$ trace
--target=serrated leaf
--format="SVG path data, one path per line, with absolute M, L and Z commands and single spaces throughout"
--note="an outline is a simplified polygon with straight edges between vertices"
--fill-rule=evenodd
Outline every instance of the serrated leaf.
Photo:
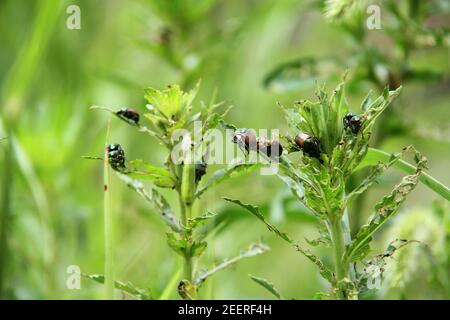
M 401 182 L 396 186 L 394 188 L 391 193 L 383 198 L 380 202 L 375 205 L 375 212 L 368 224 L 364 225 L 359 231 L 354 240 L 347 247 L 345 255 L 345 259 L 349 262 L 354 262 L 356 258 L 361 259 L 361 252 L 368 252 L 365 248 L 369 245 L 373 235 L 380 227 L 396 213 L 409 194 L 413 191 L 417 184 L 420 176 L 426 165 L 426 158 L 417 153 L 415 156 L 415 161 L 417 165 L 416 172 L 403 178 Z
M 257 207 L 248 204 L 244 204 L 238 200 L 227 198 L 223 198 L 227 201 L 237 204 L 246 209 L 264 223 L 270 231 L 274 233 L 287 242 L 293 246 L 297 251 L 301 253 L 311 261 L 316 264 L 319 269 L 320 274 L 328 281 L 331 283 L 334 283 L 334 277 L 332 272 L 328 269 L 325 266 L 320 259 L 311 252 L 302 248 L 299 244 L 294 242 L 287 234 L 278 230 L 277 228 L 265 221 L 264 217 Z
M 115 280 L 117 281 L 114 281 L 114 287 L 117 289 L 127 293 L 128 294 L 142 300 L 153 300 L 153 298 L 149 289 L 144 289 L 138 288 L 129 282 L 125 282 L 119 281 Z M 83 276 L 87 278 L 95 281 L 99 283 L 104 284 L 104 276 L 100 274 L 83 274 Z
M 175 215 L 173 211 L 168 203 L 162 195 L 156 190 L 152 189 L 152 192 L 150 193 L 145 189 L 143 184 L 141 181 L 132 178 L 125 174 L 117 173 L 118 177 L 127 184 L 129 188 L 133 189 L 137 193 L 146 200 L 153 204 L 158 210 L 164 222 L 175 232 L 179 233 L 183 230 L 182 225 L 180 221 Z
M 280 231 L 275 227 L 266 221 L 262 213 L 260 212 L 258 207 L 249 204 L 245 204 L 238 200 L 224 197 L 223 199 L 229 202 L 235 203 L 236 204 L 244 208 L 252 214 L 266 225 L 269 230 L 269 231 L 273 232 L 286 241 L 292 244 L 293 240 L 285 233 Z
M 160 211 L 161 217 L 172 230 L 178 233 L 182 231 L 182 225 L 178 218 L 175 215 L 175 214 L 168 203 L 165 199 L 159 192 L 154 189 L 152 191 L 152 196 L 153 202 L 157 207 Z
M 261 167 L 261 163 L 255 163 L 251 164 L 245 163 L 239 163 L 227 168 L 217 170 L 213 174 L 207 181 L 205 184 L 198 189 L 195 195 L 196 197 L 200 197 L 207 189 L 211 187 L 229 179 L 237 177 Z
M 361 130 L 363 133 L 367 133 L 371 131 L 375 121 L 390 104 L 400 93 L 402 89 L 401 85 L 400 87 L 393 91 L 389 91 L 388 87 L 384 88 L 382 95 L 368 105 L 366 111 L 363 115 L 364 120 L 362 124 Z
M 312 240 L 305 238 L 305 241 L 312 246 L 315 246 L 322 245 L 326 247 L 331 247 L 331 238 L 327 229 L 323 222 L 321 222 L 318 227 L 318 232 L 319 230 L 320 237 L 317 238 Z
M 388 169 L 400 159 L 408 152 L 411 151 L 418 155 L 417 149 L 416 151 L 413 146 L 408 146 L 403 149 L 401 153 L 392 154 L 387 162 L 380 162 L 372 168 L 370 172 L 362 182 L 356 188 L 351 191 L 347 197 L 347 202 L 349 202 L 355 198 L 356 196 L 361 194 L 365 191 L 376 182 L 376 179 L 384 173 Z
M 192 230 L 205 223 L 209 220 L 217 216 L 217 214 L 215 213 L 209 212 L 205 214 L 197 217 L 188 219 L 187 228 L 191 230 Z
M 152 181 L 156 186 L 163 188 L 174 188 L 176 183 L 176 179 L 167 169 L 155 166 L 149 163 L 139 159 L 137 159 L 129 162 L 136 168 L 127 173 L 127 175 L 133 178 L 139 179 L 148 180 Z
M 281 300 L 284 299 L 282 295 L 280 293 L 275 287 L 272 283 L 267 280 L 263 278 L 257 277 L 250 274 L 249 273 L 249 277 L 255 282 L 261 286 L 276 297 Z
M 234 265 L 241 260 L 245 258 L 253 257 L 267 252 L 270 248 L 264 243 L 261 242 L 250 245 L 248 249 L 241 251 L 239 255 L 235 257 L 228 260 L 225 260 L 220 264 L 207 271 L 200 271 L 197 277 L 193 283 L 198 287 L 209 277 L 222 270 Z

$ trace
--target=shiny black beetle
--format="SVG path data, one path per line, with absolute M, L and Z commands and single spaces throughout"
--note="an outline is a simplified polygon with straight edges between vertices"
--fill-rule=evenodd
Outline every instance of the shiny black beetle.
M 307 133 L 301 132 L 299 132 L 296 136 L 294 141 L 297 146 L 302 150 L 304 154 L 308 155 L 309 157 L 313 157 L 319 159 L 320 157 L 320 141 L 315 137 Z
M 138 112 L 131 108 L 123 108 L 116 112 L 116 115 L 125 121 L 132 125 L 138 126 L 139 124 L 140 116 Z
M 108 161 L 110 165 L 114 170 L 119 171 L 123 171 L 125 168 L 125 155 L 124 151 L 120 145 L 121 144 L 109 144 L 107 148 L 108 157 Z
M 360 130 L 362 125 L 363 120 L 362 117 L 353 113 L 348 113 L 344 116 L 343 121 L 344 128 L 345 130 L 349 129 L 353 134 L 357 134 Z

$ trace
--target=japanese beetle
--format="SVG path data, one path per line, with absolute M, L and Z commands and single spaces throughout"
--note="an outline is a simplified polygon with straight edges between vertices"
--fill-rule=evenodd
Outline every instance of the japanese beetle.
M 110 165 L 114 170 L 118 171 L 122 171 L 125 167 L 125 155 L 124 151 L 120 145 L 121 144 L 111 144 L 107 146 L 108 157 L 108 161 Z
M 344 128 L 345 130 L 349 129 L 353 134 L 357 134 L 360 131 L 363 121 L 362 117 L 353 113 L 348 113 L 344 116 L 343 121 Z
M 310 134 L 302 132 L 299 132 L 296 136 L 294 141 L 297 146 L 307 155 L 311 157 L 318 158 L 320 158 L 320 141 L 315 137 L 310 135 Z
M 116 112 L 116 115 L 120 117 L 123 120 L 127 122 L 132 125 L 138 126 L 139 124 L 140 116 L 138 112 L 133 109 L 129 108 L 123 108 Z
M 279 141 L 275 140 L 267 141 L 264 139 L 260 139 L 257 143 L 257 147 L 259 151 L 263 153 L 269 157 L 280 157 L 283 152 L 283 148 Z
M 233 142 L 238 144 L 239 146 L 244 147 L 246 151 L 255 150 L 257 149 L 257 141 L 256 136 L 251 129 L 239 129 L 237 130 L 236 130 L 233 136 Z
M 201 162 L 197 163 L 194 165 L 195 171 L 195 183 L 198 183 L 205 174 L 206 174 L 207 164 L 203 159 Z

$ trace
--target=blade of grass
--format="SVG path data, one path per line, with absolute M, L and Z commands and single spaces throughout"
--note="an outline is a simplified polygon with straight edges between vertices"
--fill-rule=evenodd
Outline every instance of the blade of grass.
M 105 276 L 105 298 L 108 300 L 114 300 L 114 277 L 113 275 L 114 271 L 113 267 L 114 262 L 113 251 L 112 218 L 111 201 L 110 176 L 109 173 L 108 150 L 109 139 L 110 133 L 110 122 L 108 120 L 106 137 L 105 141 L 104 158 L 104 228 L 104 234 L 105 256 L 104 272 Z
M 159 300 L 168 300 L 170 297 L 172 293 L 176 292 L 176 288 L 178 284 L 178 282 L 183 272 L 183 268 L 181 266 L 175 274 L 174 272 L 174 274 L 166 286 L 162 293 L 158 299 Z
M 442 183 L 436 179 L 425 172 L 423 172 L 419 179 L 422 183 L 435 192 L 444 198 L 450 201 L 450 189 Z M 374 148 L 369 148 L 367 155 L 364 159 L 360 164 L 357 169 L 361 169 L 370 166 L 376 165 L 379 161 L 384 162 L 388 162 L 391 156 L 392 155 L 388 153 Z M 403 160 L 400 159 L 395 162 L 393 166 L 400 170 L 404 171 L 408 174 L 414 173 L 416 169 L 414 166 Z

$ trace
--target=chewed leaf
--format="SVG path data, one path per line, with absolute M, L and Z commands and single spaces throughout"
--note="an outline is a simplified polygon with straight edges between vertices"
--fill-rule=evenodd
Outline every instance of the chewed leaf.
M 256 256 L 262 254 L 266 252 L 271 249 L 265 244 L 263 243 L 256 243 L 251 245 L 248 249 L 241 251 L 239 255 L 233 258 L 225 260 L 220 264 L 207 271 L 200 271 L 197 277 L 193 283 L 198 287 L 209 277 L 220 271 L 229 267 L 235 264 L 242 259 L 251 257 Z
M 280 65 L 275 68 L 268 74 L 264 80 L 264 86 L 269 89 L 274 91 L 281 92 L 311 87 L 318 81 L 324 81 L 343 71 L 340 62 L 335 58 L 326 58 L 318 59 L 311 57 L 305 57 L 296 60 L 287 62 Z
M 419 241 L 415 240 L 396 239 L 390 243 L 384 253 L 375 256 L 368 260 L 363 262 L 363 268 L 362 272 L 357 272 L 358 284 L 359 290 L 362 291 L 373 289 L 377 283 L 380 285 L 383 278 L 383 274 L 387 264 L 389 258 L 392 258 L 397 251 L 406 246 L 415 243 L 424 245 L 427 248 L 425 244 Z
M 164 222 L 174 231 L 178 233 L 182 232 L 182 224 L 176 216 L 168 203 L 161 194 L 152 188 L 152 193 L 148 192 L 141 181 L 132 178 L 125 174 L 118 173 L 118 177 L 128 185 L 132 189 L 138 193 L 143 198 L 151 203 L 156 206 L 159 211 Z
M 233 199 L 224 197 L 224 200 L 234 203 L 246 209 L 266 225 L 269 230 L 269 231 L 273 232 L 286 241 L 293 244 L 293 240 L 285 233 L 280 231 L 275 227 L 267 222 L 266 221 L 263 215 L 260 211 L 258 207 L 249 204 L 245 204 L 238 200 Z
M 362 132 L 367 133 L 371 131 L 375 121 L 381 114 L 400 93 L 402 88 L 401 86 L 393 91 L 389 91 L 387 87 L 385 89 L 382 95 L 372 102 L 366 106 L 366 110 L 363 115 L 364 119 L 362 127 Z
M 168 202 L 165 199 L 159 192 L 154 189 L 153 188 L 152 195 L 153 202 L 159 210 L 162 218 L 170 228 L 176 232 L 181 232 L 182 228 L 181 222 L 179 220 L 174 213 Z
M 142 300 L 153 300 L 153 298 L 149 289 L 143 289 L 135 287 L 134 285 L 129 282 L 124 282 L 115 280 L 114 283 L 115 288 L 124 292 L 125 292 L 130 295 Z M 104 276 L 100 274 L 82 274 L 83 276 L 87 278 L 95 281 L 99 283 L 104 284 Z
M 188 221 L 187 228 L 190 230 L 192 230 L 205 223 L 209 220 L 213 218 L 218 215 L 216 213 L 208 212 L 207 214 L 195 217 L 196 218 L 190 218 Z
M 323 278 L 329 282 L 331 284 L 335 284 L 336 280 L 332 271 L 328 269 L 320 259 L 310 251 L 302 248 L 298 244 L 294 244 L 294 248 L 295 247 L 297 251 L 301 253 L 317 266 L 319 268 L 319 272 Z
M 418 155 L 417 149 L 416 151 L 413 146 L 408 146 L 403 149 L 401 153 L 391 154 L 388 162 L 380 162 L 374 166 L 366 178 L 347 196 L 347 201 L 350 201 L 358 195 L 362 194 L 365 191 L 374 183 L 379 176 L 380 176 L 388 169 L 400 159 L 408 152 L 411 151 Z
M 263 278 L 257 277 L 250 274 L 249 273 L 249 277 L 255 282 L 261 286 L 277 298 L 281 300 L 284 299 L 282 295 L 280 293 L 275 287 L 272 283 L 267 280 Z
M 297 251 L 301 253 L 311 261 L 316 264 L 319 269 L 320 274 L 328 281 L 331 283 L 334 283 L 334 277 L 332 272 L 326 268 L 320 259 L 308 250 L 303 249 L 299 244 L 294 242 L 286 233 L 280 231 L 274 226 L 265 221 L 264 217 L 257 207 L 248 204 L 244 204 L 238 200 L 234 200 L 229 198 L 224 198 L 225 200 L 239 205 L 246 209 L 264 223 L 270 231 L 274 233 L 284 240 L 292 245 Z
M 262 166 L 258 163 L 248 164 L 250 163 L 240 163 L 227 168 L 216 170 L 203 186 L 198 189 L 195 195 L 196 197 L 200 197 L 206 190 L 212 186 L 216 185 L 228 179 L 240 176 L 246 173 L 248 173 Z
M 130 162 L 136 168 L 127 173 L 127 175 L 133 178 L 139 179 L 148 180 L 152 181 L 156 186 L 163 188 L 173 188 L 176 183 L 176 179 L 167 169 L 155 166 L 142 160 L 138 159 Z
M 309 245 L 314 246 L 322 245 L 326 247 L 331 247 L 331 238 L 327 229 L 324 223 L 320 223 L 318 227 L 318 230 L 320 235 L 318 238 L 311 240 L 305 238 L 305 240 Z
M 375 205 L 375 213 L 368 223 L 361 228 L 355 238 L 346 249 L 345 258 L 348 262 L 355 261 L 362 258 L 361 250 L 369 245 L 373 235 L 383 224 L 397 212 L 402 204 L 406 199 L 407 195 L 412 192 L 418 183 L 420 175 L 426 167 L 426 158 L 421 155 L 420 153 L 416 152 L 415 157 L 415 161 L 417 165 L 416 172 L 403 178 L 401 183 L 394 187 L 391 193 L 383 198 L 380 202 Z M 367 253 L 367 250 L 362 251 Z

